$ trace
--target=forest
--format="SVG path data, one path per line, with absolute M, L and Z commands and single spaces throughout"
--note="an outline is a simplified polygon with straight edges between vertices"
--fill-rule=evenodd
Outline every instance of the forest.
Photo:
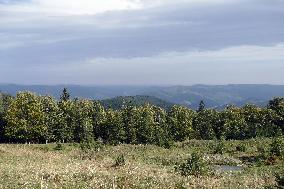
M 75 98 L 71 99 L 69 93 L 65 87 L 59 100 L 49 96 L 42 96 L 29 92 L 19 92 L 15 97 L 5 94 L 1 94 L 0 109 L 0 134 L 2 143 L 50 143 L 54 142 L 59 143 L 79 143 L 99 140 L 107 144 L 154 144 L 159 146 L 168 147 L 174 142 L 180 142 L 191 139 L 214 140 L 241 140 L 259 137 L 272 137 L 281 136 L 284 132 L 284 98 L 277 98 L 271 99 L 267 106 L 262 108 L 249 104 L 242 107 L 237 107 L 232 105 L 222 110 L 207 109 L 205 103 L 201 101 L 198 110 L 193 110 L 182 106 L 174 105 L 170 110 L 165 110 L 161 108 L 150 104 L 136 105 L 127 100 L 121 109 L 115 110 L 108 108 L 104 108 L 99 101 Z

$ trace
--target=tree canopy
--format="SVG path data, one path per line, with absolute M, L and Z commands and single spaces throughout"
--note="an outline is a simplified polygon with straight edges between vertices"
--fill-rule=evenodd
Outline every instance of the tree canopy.
M 80 99 L 71 99 L 67 89 L 64 89 L 59 101 L 50 96 L 40 96 L 30 92 L 20 92 L 15 97 L 0 95 L 0 142 L 66 142 L 82 142 L 88 140 L 101 140 L 106 143 L 113 144 L 125 143 L 140 144 L 154 144 L 162 146 L 167 146 L 174 141 L 182 141 L 192 139 L 202 139 L 206 140 L 219 139 L 246 139 L 258 137 L 272 137 L 284 134 L 284 98 L 278 98 L 272 99 L 266 107 L 262 108 L 252 105 L 247 105 L 243 107 L 230 106 L 223 110 L 219 111 L 212 109 L 206 109 L 204 101 L 200 103 L 200 107 L 197 111 L 178 105 L 174 105 L 169 111 L 154 105 L 147 104 L 136 106 L 130 103 L 126 103 L 119 109 L 114 110 L 109 108 L 104 108 L 99 101 Z

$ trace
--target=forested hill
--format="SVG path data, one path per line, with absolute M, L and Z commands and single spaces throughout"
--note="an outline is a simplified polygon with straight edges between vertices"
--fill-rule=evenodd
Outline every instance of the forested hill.
M 136 96 L 128 96 L 124 97 L 122 96 L 109 99 L 102 100 L 100 101 L 102 105 L 105 108 L 111 108 L 116 110 L 120 109 L 125 105 L 142 106 L 146 104 L 151 104 L 162 108 L 166 110 L 169 110 L 174 104 L 158 98 L 150 96 L 142 96 L 138 95 Z
M 10 94 L 14 95 L 19 91 L 32 91 L 44 95 L 46 94 L 54 96 L 58 98 L 63 88 L 66 87 L 73 97 L 79 97 L 99 100 L 113 98 L 120 96 L 137 96 L 135 95 L 151 96 L 173 103 L 182 104 L 195 109 L 198 107 L 200 100 L 204 100 L 208 108 L 209 107 L 221 108 L 229 104 L 235 104 L 240 106 L 248 103 L 252 103 L 258 105 L 265 105 L 269 99 L 278 96 L 284 96 L 284 85 L 205 85 L 183 86 L 159 87 L 151 86 L 153 87 L 133 86 L 103 86 L 105 87 L 96 86 L 63 85 L 50 86 L 44 85 L 31 85 L 27 86 L 21 85 L 14 85 L 2 84 L 0 87 L 0 91 L 6 92 Z

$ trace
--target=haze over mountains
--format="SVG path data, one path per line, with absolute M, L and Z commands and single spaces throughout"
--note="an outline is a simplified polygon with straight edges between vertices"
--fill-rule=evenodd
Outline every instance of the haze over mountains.
M 43 95 L 51 95 L 57 98 L 59 97 L 63 88 L 66 87 L 71 94 L 72 97 L 75 97 L 102 100 L 120 97 L 113 100 L 122 100 L 121 96 L 132 96 L 140 95 L 133 100 L 141 102 L 146 102 L 162 104 L 167 107 L 173 104 L 181 104 L 193 108 L 197 108 L 200 100 L 204 100 L 207 107 L 216 108 L 222 108 L 229 104 L 234 104 L 240 106 L 250 103 L 262 106 L 267 104 L 266 103 L 274 97 L 284 96 L 284 85 L 255 85 L 251 84 L 247 85 L 204 85 L 182 86 L 103 86 L 91 86 L 69 85 L 56 85 L 52 86 L 46 85 L 26 85 L 0 84 L 0 91 L 14 95 L 20 91 L 31 91 Z M 104 102 L 110 103 L 112 101 L 109 100 Z

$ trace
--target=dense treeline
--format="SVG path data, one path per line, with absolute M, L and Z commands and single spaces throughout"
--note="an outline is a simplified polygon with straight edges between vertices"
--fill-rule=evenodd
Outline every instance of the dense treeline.
M 212 109 L 206 109 L 203 102 L 200 103 L 200 108 L 196 111 L 180 106 L 174 106 L 168 111 L 156 106 L 146 104 L 142 106 L 133 106 L 127 103 L 119 110 L 105 109 L 99 102 L 85 99 L 71 99 L 65 88 L 59 101 L 49 96 L 39 96 L 30 92 L 20 92 L 14 97 L 2 94 L 0 97 L 0 132 L 1 142 L 33 142 L 37 143 L 52 142 L 80 142 L 101 139 L 104 143 L 115 144 L 121 143 L 142 144 L 154 144 L 167 147 L 174 141 L 183 141 L 187 139 L 202 139 L 206 140 L 217 139 L 247 139 L 257 137 L 272 137 L 284 134 L 284 98 L 276 98 L 270 101 L 266 108 L 262 108 L 252 105 L 247 105 L 241 108 L 230 106 L 223 111 L 219 111 Z
M 99 100 L 100 104 L 105 108 L 110 108 L 114 110 L 120 110 L 127 102 L 129 105 L 136 106 L 141 106 L 145 104 L 151 104 L 162 108 L 168 111 L 169 110 L 174 106 L 174 104 L 164 100 L 151 96 L 139 95 L 135 95 L 137 96 L 121 96 L 109 99 Z

